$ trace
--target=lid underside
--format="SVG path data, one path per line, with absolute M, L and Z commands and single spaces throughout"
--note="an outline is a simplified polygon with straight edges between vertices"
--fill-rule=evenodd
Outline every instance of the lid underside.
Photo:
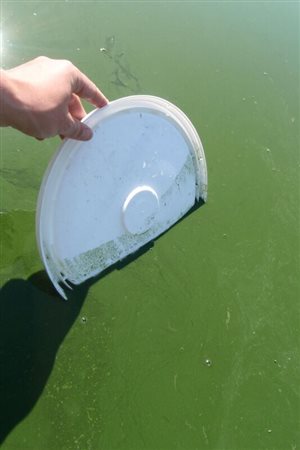
M 182 217 L 200 198 L 205 201 L 207 196 L 207 173 L 204 151 L 200 140 L 190 121 L 177 107 L 159 98 L 148 96 L 133 96 L 116 100 L 100 110 L 95 110 L 83 120 L 94 129 L 93 140 L 82 142 L 65 139 L 49 166 L 40 189 L 37 213 L 37 237 L 40 253 L 49 276 L 58 292 L 66 299 L 66 295 L 60 284 L 78 284 L 91 277 L 98 274 L 111 265 L 132 253 L 165 231 Z

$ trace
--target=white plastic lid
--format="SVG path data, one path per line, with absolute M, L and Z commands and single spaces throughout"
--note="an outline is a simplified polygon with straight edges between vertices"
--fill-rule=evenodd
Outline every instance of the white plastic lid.
M 177 107 L 163 99 L 151 96 L 130 96 L 113 101 L 103 108 L 92 111 L 83 121 L 93 129 L 94 135 L 90 141 L 82 142 L 69 139 L 64 140 L 52 160 L 44 176 L 38 200 L 36 229 L 39 251 L 48 274 L 58 292 L 66 299 L 62 284 L 68 285 L 67 280 L 76 285 L 98 274 L 111 265 L 135 251 L 165 231 L 183 216 L 200 198 L 205 201 L 207 196 L 207 170 L 204 152 L 199 136 L 190 121 Z

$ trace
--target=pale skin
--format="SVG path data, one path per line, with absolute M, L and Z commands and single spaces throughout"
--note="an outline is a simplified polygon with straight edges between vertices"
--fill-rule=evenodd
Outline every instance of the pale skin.
M 38 139 L 43 139 L 58 135 L 64 138 L 70 138 L 84 141 L 91 139 L 93 134 L 91 129 L 80 121 L 86 114 L 80 99 L 85 99 L 94 106 L 100 108 L 108 104 L 108 100 L 92 81 L 70 62 L 66 60 L 55 60 L 42 56 L 9 70 L 0 70 L 0 126 L 9 126 Z

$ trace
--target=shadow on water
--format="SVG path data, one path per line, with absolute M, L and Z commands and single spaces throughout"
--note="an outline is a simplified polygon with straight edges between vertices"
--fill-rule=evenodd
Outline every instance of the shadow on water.
M 43 391 L 52 370 L 57 352 L 65 337 L 76 320 L 79 314 L 90 287 L 115 269 L 121 270 L 125 266 L 139 257 L 153 246 L 155 242 L 150 242 L 133 254 L 112 266 L 96 277 L 86 281 L 68 292 L 68 301 L 63 301 L 57 294 L 47 276 L 46 272 L 40 271 L 30 276 L 27 280 L 21 279 L 10 279 L 2 288 L 0 292 L 0 396 L 1 400 L 0 409 L 0 445 L 17 424 L 22 421 L 33 408 Z M 181 220 L 204 204 L 200 202 L 195 205 Z
M 70 302 L 63 302 L 54 291 L 45 272 L 41 271 L 31 276 L 27 280 L 19 279 L 12 279 L 3 286 L 0 293 L 0 396 L 1 400 L 0 413 L 0 445 L 11 431 L 31 410 L 42 393 L 52 369 L 57 351 L 78 315 L 87 293 L 87 286 L 80 286 L 70 296 Z

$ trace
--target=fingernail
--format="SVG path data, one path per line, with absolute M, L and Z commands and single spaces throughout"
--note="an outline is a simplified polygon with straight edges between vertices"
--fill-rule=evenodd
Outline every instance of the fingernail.
M 89 140 L 91 139 L 93 135 L 93 131 L 88 127 L 85 126 L 82 130 L 81 136 L 80 136 L 82 140 Z

